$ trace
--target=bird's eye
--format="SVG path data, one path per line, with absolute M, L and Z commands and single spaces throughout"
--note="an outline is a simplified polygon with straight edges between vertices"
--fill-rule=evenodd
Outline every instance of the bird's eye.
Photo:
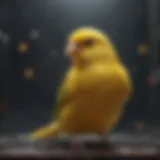
M 95 42 L 91 39 L 88 39 L 83 42 L 83 46 L 89 47 L 93 45 L 94 43 Z

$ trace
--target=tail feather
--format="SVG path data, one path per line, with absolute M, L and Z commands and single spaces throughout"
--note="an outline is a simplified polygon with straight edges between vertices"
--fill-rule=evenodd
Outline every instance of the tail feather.
M 45 126 L 40 128 L 41 129 L 38 129 L 32 133 L 30 134 L 29 135 L 29 139 L 34 140 L 39 140 L 46 139 L 57 136 L 59 132 L 59 126 L 57 122 L 53 122 Z

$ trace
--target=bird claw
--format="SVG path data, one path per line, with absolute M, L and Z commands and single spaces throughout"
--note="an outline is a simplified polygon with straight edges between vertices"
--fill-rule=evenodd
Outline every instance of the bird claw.
M 117 147 L 108 140 L 109 139 L 103 138 L 102 139 L 102 143 L 103 143 L 105 147 L 104 146 L 105 150 L 110 151 L 114 151 L 116 148 Z

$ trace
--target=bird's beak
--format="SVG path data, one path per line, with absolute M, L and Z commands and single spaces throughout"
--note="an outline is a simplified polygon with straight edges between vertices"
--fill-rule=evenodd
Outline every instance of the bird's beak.
M 79 50 L 79 49 L 78 45 L 74 42 L 71 42 L 66 45 L 65 54 L 68 55 L 72 55 L 78 52 Z

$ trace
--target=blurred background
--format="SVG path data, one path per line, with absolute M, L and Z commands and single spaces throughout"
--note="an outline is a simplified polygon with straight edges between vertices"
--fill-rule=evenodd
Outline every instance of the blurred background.
M 106 31 L 116 46 L 118 51 L 124 62 L 127 66 L 132 76 L 134 83 L 134 94 L 127 106 L 122 119 L 116 129 L 118 131 L 145 131 L 158 130 L 160 123 L 160 96 L 159 92 L 160 72 L 159 68 L 160 58 L 160 45 L 159 41 L 160 37 L 160 1 L 156 0 L 83 0 L 79 1 L 71 0 L 36 0 L 28 1 L 16 0 L 12 1 L 8 0 L 1 0 L 0 3 L 0 132 L 8 134 L 20 132 L 26 132 L 30 131 L 36 127 L 48 122 L 51 116 L 55 100 L 56 91 L 66 69 L 68 65 L 68 61 L 63 55 L 63 49 L 66 36 L 74 28 L 87 25 L 91 25 L 102 29 Z

